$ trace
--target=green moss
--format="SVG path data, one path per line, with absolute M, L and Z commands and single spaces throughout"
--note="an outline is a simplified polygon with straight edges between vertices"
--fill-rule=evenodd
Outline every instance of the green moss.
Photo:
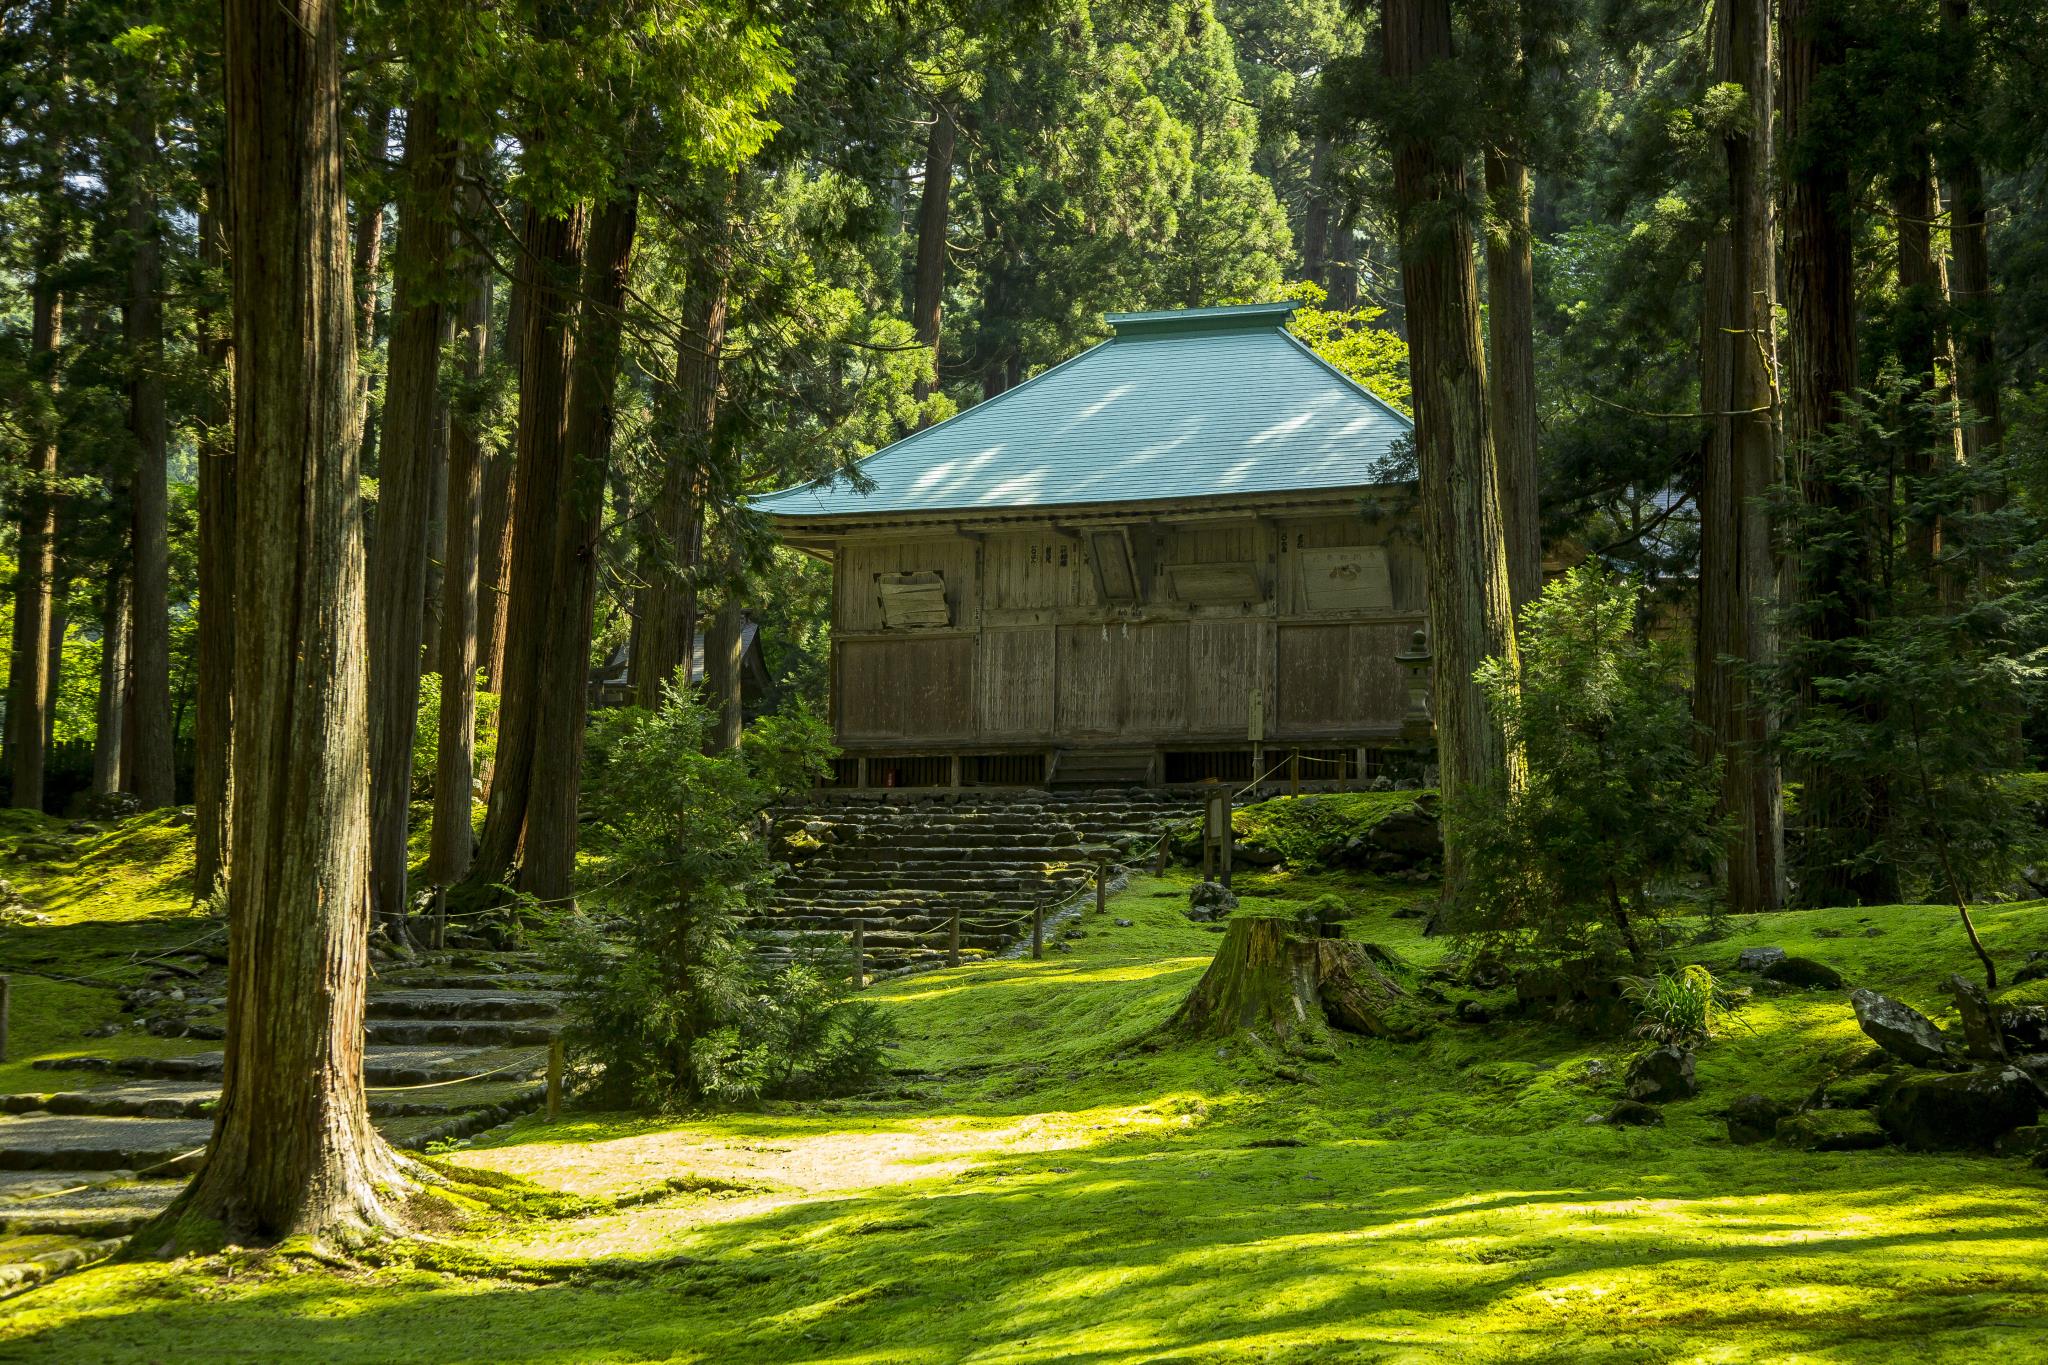
M 1362 835 L 1387 816 L 1412 805 L 1425 793 L 1414 791 L 1349 792 L 1274 799 L 1238 808 L 1233 814 L 1233 831 L 1237 838 L 1279 853 L 1291 867 L 1310 872 L 1327 865 L 1350 839 Z
M 1256 1041 L 1180 1046 L 1159 1031 L 1218 941 L 1181 914 L 1188 875 L 1136 882 L 1046 961 L 1003 960 L 891 981 L 869 992 L 903 1030 L 887 1085 L 851 1100 L 659 1119 L 589 1113 L 520 1121 L 460 1156 L 475 1225 L 338 1270 L 294 1260 L 202 1256 L 91 1269 L 0 1307 L 0 1354 L 53 1359 L 610 1360 L 982 1362 L 1671 1360 L 2033 1358 L 2048 1290 L 2042 1175 L 2015 1159 L 1730 1145 L 1719 1110 L 1749 1091 L 1797 1100 L 1869 1050 L 1840 993 L 1760 990 L 1698 1055 L 1699 1099 L 1666 1106 L 1661 1129 L 1585 1124 L 1616 1101 L 1628 1042 L 1589 1042 L 1539 1021 L 1442 1026 L 1414 1045 L 1341 1037 L 1281 1070 Z M 1780 945 L 1944 1016 L 1943 979 L 1972 962 L 1950 909 L 1905 906 L 1777 914 L 1732 922 L 1730 936 L 1679 954 L 1726 973 L 1742 946 Z M 1418 889 L 1318 874 L 1240 876 L 1248 912 L 1285 914 L 1325 893 L 1348 898 L 1347 931 L 1426 969 L 1447 951 L 1401 911 Z M 2048 905 L 1985 906 L 1979 922 L 1991 951 L 2009 963 L 2048 938 Z

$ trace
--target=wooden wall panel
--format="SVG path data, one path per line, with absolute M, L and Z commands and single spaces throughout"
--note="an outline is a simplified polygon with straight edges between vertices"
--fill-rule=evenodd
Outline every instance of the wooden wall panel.
M 1248 732 L 1251 692 L 1264 685 L 1266 626 L 1261 622 L 1191 622 L 1188 628 L 1188 693 L 1187 730 L 1196 735 L 1244 738 Z
M 1345 714 L 1351 627 L 1343 624 L 1321 625 L 1283 624 L 1278 628 L 1276 706 L 1268 733 L 1303 733 L 1326 727 L 1331 719 Z
M 1117 675 L 1118 652 L 1114 639 L 1116 627 L 1086 625 L 1058 628 L 1055 721 L 1057 732 L 1063 736 L 1115 737 L 1121 730 L 1121 690 Z
M 1110 627 L 1122 694 L 1120 730 L 1133 738 L 1172 737 L 1186 731 L 1186 705 L 1189 680 L 1188 655 L 1188 626 L 1182 622 L 1130 627 L 1127 635 L 1117 626 Z
M 1081 543 L 1046 530 L 1040 532 L 991 534 L 984 543 L 983 570 L 986 577 L 985 606 L 992 611 L 1047 610 L 1093 603 L 1094 595 L 1091 576 Z
M 883 630 L 884 623 L 876 587 L 878 575 L 936 571 L 944 576 L 952 625 L 965 629 L 977 622 L 976 542 L 960 537 L 931 537 L 900 541 L 843 541 L 838 554 L 838 585 L 835 626 L 842 631 L 862 632 Z
M 980 655 L 976 672 L 978 727 L 983 739 L 1012 740 L 1049 737 L 1053 731 L 1056 639 L 1053 627 L 985 631 L 980 638 Z
M 838 644 L 839 720 L 841 738 L 851 741 L 890 740 L 921 742 L 970 738 L 974 719 L 974 639 L 968 635 L 951 635 L 926 638 L 842 641 Z

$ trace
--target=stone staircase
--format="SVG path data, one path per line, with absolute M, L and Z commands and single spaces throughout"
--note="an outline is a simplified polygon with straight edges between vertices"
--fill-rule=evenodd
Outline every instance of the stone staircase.
M 1111 788 L 1075 791 L 965 792 L 885 798 L 846 797 L 781 808 L 773 819 L 776 853 L 791 869 L 776 885 L 769 909 L 751 922 L 770 956 L 787 954 L 797 939 L 821 933 L 849 937 L 859 923 L 870 970 L 892 971 L 944 962 L 951 921 L 958 912 L 962 959 L 987 956 L 1028 935 L 1033 907 L 1049 912 L 1091 890 L 1096 863 L 1126 864 L 1148 860 L 1161 828 L 1199 811 L 1199 800 L 1182 793 L 1141 788 Z
M 105 1255 L 173 1199 L 212 1133 L 211 1111 L 219 1096 L 223 1054 L 217 1050 L 153 1056 L 123 1055 L 67 1057 L 32 1064 L 53 1074 L 50 1089 L 0 1095 L 0 1298 Z M 384 965 L 372 984 L 366 1009 L 364 1074 L 373 1121 L 393 1145 L 413 1149 L 474 1134 L 542 1105 L 549 1046 L 562 1024 L 560 983 L 529 953 L 440 952 L 404 965 Z M 225 1002 L 209 999 L 200 1009 L 219 1009 Z

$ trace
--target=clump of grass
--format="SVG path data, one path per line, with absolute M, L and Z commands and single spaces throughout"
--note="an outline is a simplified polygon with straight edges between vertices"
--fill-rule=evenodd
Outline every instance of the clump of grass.
M 1638 1017 L 1635 1029 L 1638 1035 L 1660 1043 L 1691 1045 L 1713 1038 L 1720 1023 L 1731 1015 L 1736 996 L 1721 985 L 1706 966 L 1695 963 L 1650 978 L 1632 977 L 1622 980 L 1624 995 L 1637 1005 Z

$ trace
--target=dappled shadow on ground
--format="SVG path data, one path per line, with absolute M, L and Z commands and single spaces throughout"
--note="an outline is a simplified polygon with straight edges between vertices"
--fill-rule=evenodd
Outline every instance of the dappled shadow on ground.
M 943 1176 L 725 1213 L 678 1206 L 607 1215 L 486 1244 L 520 1273 L 464 1280 L 393 1269 L 366 1275 L 306 1273 L 129 1298 L 117 1269 L 57 1327 L 22 1321 L 10 1347 L 54 1359 L 230 1355 L 243 1338 L 261 1358 L 406 1360 L 617 1359 L 1140 1362 L 1167 1359 L 1578 1360 L 1596 1344 L 1658 1359 L 1723 1345 L 1727 1358 L 1937 1356 L 1964 1344 L 2048 1349 L 2040 1314 L 2048 1305 L 2048 1235 L 2038 1219 L 2042 1179 L 2007 1164 L 1879 1153 L 1816 1157 L 1768 1149 L 1722 1152 L 1680 1168 L 1660 1166 L 1656 1144 L 1616 1131 L 1570 1148 L 1545 1138 L 1245 1147 L 1246 1135 L 1193 1128 L 1177 1135 L 1123 1133 L 1056 1151 L 1000 1151 Z

